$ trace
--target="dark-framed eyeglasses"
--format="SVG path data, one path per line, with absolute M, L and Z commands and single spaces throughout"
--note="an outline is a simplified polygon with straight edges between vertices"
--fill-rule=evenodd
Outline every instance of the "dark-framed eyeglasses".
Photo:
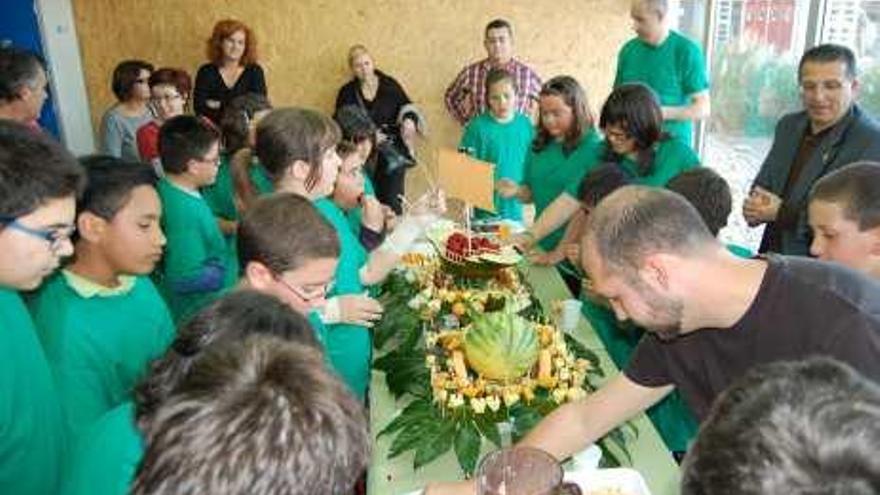
M 48 243 L 50 249 L 53 253 L 57 253 L 63 246 L 65 242 L 69 241 L 76 229 L 75 226 L 71 226 L 60 228 L 39 229 L 27 226 L 19 222 L 17 218 L 0 217 L 0 222 L 4 227 L 12 229 L 42 240 Z
M 304 302 L 307 303 L 326 297 L 332 290 L 335 283 L 332 281 L 321 287 L 313 291 L 308 292 L 284 280 L 282 276 L 278 274 L 273 274 L 273 278 L 286 289 Z

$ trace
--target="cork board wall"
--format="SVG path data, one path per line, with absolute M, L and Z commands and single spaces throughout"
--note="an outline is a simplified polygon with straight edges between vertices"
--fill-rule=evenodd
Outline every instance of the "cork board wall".
M 515 54 L 536 69 L 545 80 L 557 74 L 571 74 L 584 84 L 595 113 L 610 90 L 617 50 L 631 35 L 627 0 L 432 0 L 222 0 L 73 0 L 88 93 L 95 127 L 105 109 L 114 102 L 109 80 L 115 64 L 126 58 L 142 58 L 158 66 L 179 66 L 193 72 L 204 60 L 204 45 L 215 21 L 230 17 L 242 20 L 254 30 L 259 42 L 260 62 L 266 70 L 270 98 L 276 106 L 298 105 L 331 112 L 337 89 L 349 78 L 346 56 L 349 45 L 363 42 L 371 51 L 379 68 L 399 80 L 412 98 L 425 110 L 431 129 L 430 140 L 421 146 L 421 160 L 431 167 L 436 145 L 455 146 L 461 130 L 444 110 L 443 92 L 464 64 L 486 57 L 482 42 L 484 24 L 496 17 L 507 18 L 514 26 Z

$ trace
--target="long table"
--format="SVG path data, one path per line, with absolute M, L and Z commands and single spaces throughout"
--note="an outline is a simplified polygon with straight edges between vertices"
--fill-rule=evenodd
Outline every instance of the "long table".
M 454 455 L 450 452 L 417 471 L 413 470 L 413 452 L 409 451 L 391 460 L 387 459 L 391 441 L 389 436 L 376 439 L 375 435 L 405 406 L 406 400 L 396 401 L 388 390 L 383 373 L 374 371 L 371 380 L 370 411 L 371 432 L 374 438 L 367 490 L 369 495 L 402 495 L 423 487 L 430 481 L 451 481 L 461 479 L 462 475 Z M 653 425 L 644 414 L 640 414 L 632 422 L 638 430 L 638 436 L 627 441 L 627 448 L 632 460 L 630 466 L 640 472 L 645 479 L 653 495 L 675 495 L 679 493 L 679 469 Z M 544 308 L 550 308 L 552 301 L 570 298 L 569 292 L 557 271 L 551 267 L 528 266 L 524 271 L 525 280 L 531 285 Z M 601 368 L 607 380 L 619 372 L 607 352 L 599 337 L 586 320 L 582 316 L 577 327 L 571 334 L 582 344 L 598 356 Z

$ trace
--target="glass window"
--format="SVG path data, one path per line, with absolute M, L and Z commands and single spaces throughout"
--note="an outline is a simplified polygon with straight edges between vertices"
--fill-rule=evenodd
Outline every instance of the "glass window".
M 820 41 L 824 43 L 837 43 L 851 48 L 857 57 L 861 87 L 858 102 L 862 108 L 875 117 L 880 116 L 880 47 L 880 0 L 827 0 L 826 6 L 821 25 Z
M 715 25 L 712 33 L 713 49 L 710 68 L 712 112 L 704 133 L 703 164 L 717 170 L 729 182 L 733 195 L 733 209 L 726 228 L 721 233 L 722 240 L 757 250 L 763 228 L 750 229 L 741 215 L 741 205 L 771 145 L 776 122 L 783 115 L 800 108 L 797 80 L 797 65 L 805 46 L 810 2 L 799 0 L 718 0 L 713 2 Z

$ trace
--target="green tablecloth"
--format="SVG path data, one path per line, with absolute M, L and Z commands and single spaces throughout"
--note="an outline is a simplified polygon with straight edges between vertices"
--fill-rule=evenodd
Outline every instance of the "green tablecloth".
M 387 460 L 391 439 L 389 435 L 375 440 L 375 434 L 383 428 L 408 401 L 396 402 L 388 391 L 383 373 L 373 372 L 371 384 L 370 406 L 370 418 L 374 443 L 368 481 L 368 495 L 402 495 L 425 486 L 429 481 L 450 481 L 462 478 L 454 453 L 449 453 L 417 471 L 413 470 L 413 451 L 407 452 L 392 460 Z M 629 441 L 627 448 L 632 458 L 632 466 L 644 477 L 653 495 L 673 495 L 679 493 L 679 469 L 669 453 L 654 427 L 645 415 L 641 414 L 632 421 L 639 431 L 638 437 Z M 534 289 L 536 296 L 545 308 L 549 308 L 552 301 L 570 298 L 567 288 L 553 267 L 528 267 L 525 273 L 526 279 Z M 599 338 L 582 316 L 577 329 L 571 334 L 599 357 L 601 367 L 607 378 L 615 375 L 618 371 Z

